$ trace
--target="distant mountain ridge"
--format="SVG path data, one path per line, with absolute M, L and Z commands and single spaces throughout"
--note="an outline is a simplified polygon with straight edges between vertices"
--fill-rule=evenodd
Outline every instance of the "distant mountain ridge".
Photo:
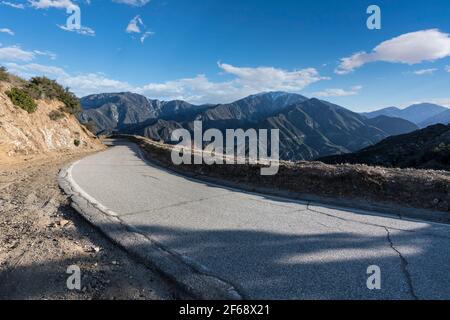
M 167 101 L 153 100 L 138 94 L 127 92 L 122 93 L 112 93 L 96 94 L 84 97 L 80 99 L 81 104 L 85 110 L 78 115 L 79 120 L 83 123 L 94 122 L 97 128 L 97 133 L 107 134 L 115 131 L 119 131 L 136 124 L 144 123 L 149 120 L 155 120 L 159 118 L 170 117 L 176 117 L 180 115 L 186 116 L 189 114 L 209 107 L 209 105 L 196 106 L 184 101 L 179 100 Z
M 407 134 L 389 137 L 375 145 L 366 148 L 355 153 L 324 157 L 317 160 L 330 164 L 336 164 L 345 163 L 374 165 L 388 167 L 413 168 L 435 169 L 442 170 L 450 170 L 450 125 L 445 125 L 439 124 Z
M 393 134 L 410 132 L 419 129 L 416 125 L 403 119 L 377 117 L 370 119 L 337 105 L 321 100 L 308 98 L 298 94 L 279 92 L 268 92 L 249 96 L 229 104 L 209 105 L 197 106 L 181 101 L 164 102 L 150 99 L 130 93 L 110 94 L 81 98 L 82 105 L 87 104 L 87 108 L 78 116 L 82 122 L 95 122 L 99 133 L 118 132 L 145 136 L 155 140 L 170 143 L 172 130 L 183 128 L 193 131 L 193 121 L 202 121 L 204 130 L 215 128 L 224 132 L 227 129 L 249 128 L 262 129 L 280 129 L 280 157 L 285 160 L 310 160 L 321 156 L 353 152 L 376 143 Z
M 438 105 L 430 103 L 421 103 L 412 105 L 404 109 L 402 109 L 395 107 L 391 107 L 385 108 L 371 112 L 363 113 L 361 114 L 370 119 L 375 117 L 382 116 L 394 117 L 404 119 L 416 124 L 423 128 L 428 122 L 428 125 L 439 123 L 430 121 L 432 119 L 442 113 L 450 110 L 448 108 Z
M 450 109 L 443 112 L 429 118 L 425 120 L 419 124 L 419 127 L 424 128 L 431 125 L 438 124 L 442 124 L 447 125 L 445 124 L 450 124 Z

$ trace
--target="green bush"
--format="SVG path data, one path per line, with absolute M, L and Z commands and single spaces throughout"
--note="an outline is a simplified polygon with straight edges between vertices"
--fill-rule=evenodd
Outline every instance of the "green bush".
M 76 147 L 80 146 L 81 143 L 80 140 L 76 139 L 74 140 L 74 144 Z
M 11 100 L 13 104 L 21 108 L 29 113 L 34 113 L 37 109 L 37 105 L 33 99 L 28 93 L 21 89 L 15 87 L 10 90 L 6 92 L 6 94 Z
M 9 75 L 6 68 L 2 66 L 0 66 L 0 81 L 8 81 L 9 79 Z
M 65 104 L 65 111 L 72 114 L 75 114 L 81 111 L 82 111 L 79 99 L 71 92 L 70 92 L 68 88 L 65 88 L 63 92 L 61 92 L 58 98 L 61 101 Z
M 49 113 L 49 118 L 54 121 L 57 121 L 65 117 L 63 112 L 62 114 L 62 112 L 57 110 L 54 110 Z
M 65 104 L 64 111 L 73 114 L 75 114 L 81 111 L 81 106 L 79 100 L 68 88 L 64 88 L 54 80 L 49 79 L 45 77 L 35 77 L 31 79 L 26 87 L 26 90 L 30 96 L 36 99 L 57 99 Z

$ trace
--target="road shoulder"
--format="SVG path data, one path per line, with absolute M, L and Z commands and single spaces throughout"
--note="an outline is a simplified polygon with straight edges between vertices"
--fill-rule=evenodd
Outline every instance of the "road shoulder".
M 156 270 L 169 280 L 173 282 L 177 287 L 188 295 L 198 299 L 213 300 L 238 300 L 243 298 L 232 285 L 214 276 L 206 274 L 188 262 L 188 258 L 179 255 L 165 248 L 153 240 L 142 234 L 137 230 L 129 226 L 124 223 L 110 211 L 97 202 L 82 191 L 71 177 L 71 169 L 76 163 L 64 167 L 61 171 L 58 178 L 58 182 L 60 186 L 71 199 L 71 206 L 110 240 L 124 249 L 135 258 L 151 268 Z
M 38 158 L 19 163 L 0 166 L 0 284 L 0 299 L 14 299 L 84 300 L 111 299 L 163 300 L 184 298 L 175 287 L 164 279 L 157 273 L 132 260 L 129 255 L 100 234 L 70 207 L 67 196 L 62 193 L 57 183 L 56 178 L 61 167 L 83 155 L 65 155 Z M 81 290 L 68 290 L 66 283 L 68 277 L 67 268 L 72 265 L 78 266 L 81 271 Z

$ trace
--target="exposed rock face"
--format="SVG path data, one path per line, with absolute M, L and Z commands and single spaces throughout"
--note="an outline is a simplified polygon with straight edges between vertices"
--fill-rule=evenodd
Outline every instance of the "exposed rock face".
M 39 155 L 49 153 L 72 152 L 84 152 L 97 149 L 102 148 L 102 145 L 98 139 L 83 126 L 78 122 L 75 116 L 65 113 L 61 119 L 57 120 L 51 120 L 49 114 L 53 111 L 57 111 L 63 104 L 57 101 L 37 101 L 38 107 L 37 111 L 30 114 L 23 110 L 13 105 L 9 98 L 5 93 L 10 88 L 10 84 L 0 82 L 0 162 L 10 160 L 16 156 L 33 155 Z

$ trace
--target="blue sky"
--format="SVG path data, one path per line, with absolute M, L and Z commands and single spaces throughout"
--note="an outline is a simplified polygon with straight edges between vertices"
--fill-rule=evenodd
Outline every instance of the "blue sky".
M 284 90 L 322 98 L 356 111 L 365 111 L 393 105 L 403 107 L 415 102 L 430 101 L 450 106 L 450 6 L 447 0 L 420 1 L 310 0 L 114 0 L 0 0 L 0 64 L 4 65 L 12 72 L 27 77 L 44 74 L 72 88 L 79 96 L 102 92 L 134 91 L 157 99 L 184 99 L 194 103 L 211 103 L 228 102 L 259 91 Z M 369 30 L 366 25 L 367 6 L 377 4 L 381 10 L 381 30 Z M 77 6 L 81 14 L 81 29 L 69 30 L 65 27 L 68 16 L 66 8 Z

